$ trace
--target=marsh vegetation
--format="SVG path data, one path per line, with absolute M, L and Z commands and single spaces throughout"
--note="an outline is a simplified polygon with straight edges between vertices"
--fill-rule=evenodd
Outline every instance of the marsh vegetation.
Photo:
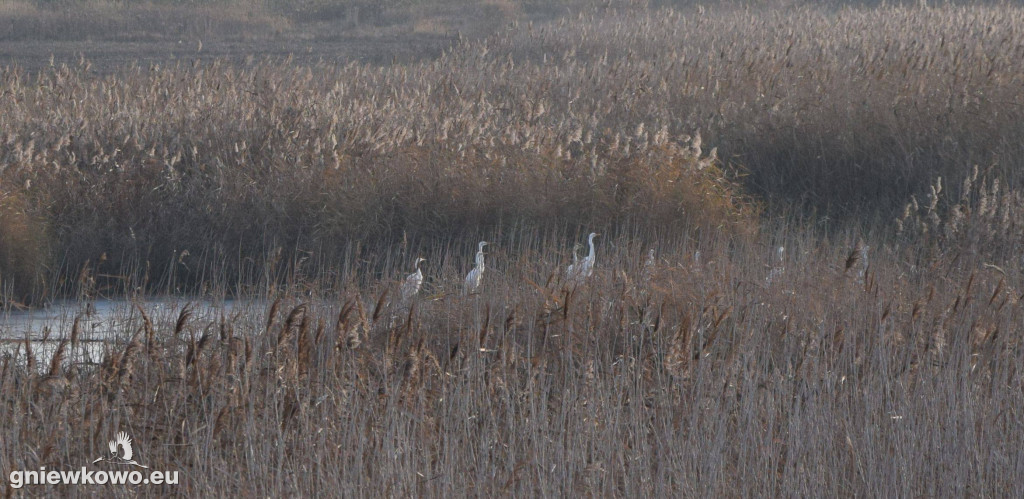
M 396 64 L 311 62 L 307 59 L 191 60 L 94 72 L 86 60 L 30 72 L 12 65 L 0 71 L 0 279 L 5 307 L 14 310 L 72 297 L 82 308 L 39 354 L 42 331 L 2 331 L 21 346 L 0 359 L 0 470 L 76 467 L 92 460 L 117 431 L 128 431 L 151 467 L 181 470 L 182 486 L 153 491 L 203 496 L 227 491 L 267 495 L 528 495 L 675 496 L 1004 495 L 1018 483 L 1022 429 L 1022 179 L 1024 9 L 1015 6 L 871 7 L 650 7 L 616 3 L 553 21 L 517 19 L 516 2 L 502 2 L 511 17 L 506 29 L 456 42 L 436 57 Z M 105 332 L 106 348 L 91 362 L 81 359 L 88 303 L 112 297 L 130 304 Z M 566 279 L 566 267 L 596 231 L 594 272 L 584 279 Z M 487 271 L 471 294 L 463 285 L 483 240 Z M 402 300 L 401 282 L 418 267 L 425 278 L 414 298 Z M 229 299 L 259 305 L 212 311 L 204 304 Z M 146 303 L 168 296 L 182 301 L 156 311 Z

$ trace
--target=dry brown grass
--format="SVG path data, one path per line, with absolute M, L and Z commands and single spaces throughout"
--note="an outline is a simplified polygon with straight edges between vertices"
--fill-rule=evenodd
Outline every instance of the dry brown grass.
M 53 338 L 64 362 L 45 359 L 42 346 L 19 336 L 20 353 L 0 359 L 0 470 L 77 467 L 98 456 L 115 431 L 128 430 L 152 468 L 182 471 L 182 486 L 152 491 L 196 495 L 341 495 L 874 496 L 1000 495 L 1016 487 L 1023 434 L 1017 420 L 1024 408 L 1021 314 L 1019 148 L 1020 8 L 1004 6 L 936 9 L 632 11 L 515 28 L 456 48 L 436 61 L 386 67 L 214 62 L 125 69 L 107 77 L 60 65 L 35 77 L 11 68 L 1 74 L 0 177 L 9 208 L 0 215 L 3 253 L 47 258 L 51 293 L 144 296 L 145 291 L 256 298 L 260 310 L 207 316 L 191 306 L 157 313 L 141 303 L 119 324 L 101 362 L 82 362 L 79 320 L 70 339 Z M 573 244 L 592 230 L 601 231 L 595 275 L 581 287 L 562 282 Z M 487 240 L 487 270 L 480 295 L 461 296 L 461 284 L 479 240 Z M 424 288 L 411 304 L 398 303 L 398 287 L 416 256 L 426 257 Z M 47 251 L 11 241 L 45 225 Z M 996 165 L 939 190 L 935 177 L 961 180 L 968 164 Z M 28 488 L 28 494 L 75 492 Z
M 82 68 L 57 67 L 35 79 L 10 68 L 3 76 L 10 98 L 3 102 L 6 165 L 0 174 L 48 216 L 55 237 L 58 261 L 73 272 L 106 254 L 105 274 L 123 274 L 126 268 L 149 267 L 154 280 L 169 278 L 172 267 L 182 269 L 181 282 L 194 283 L 204 269 L 189 268 L 185 252 L 235 275 L 244 271 L 236 255 L 259 258 L 280 247 L 288 249 L 285 261 L 302 252 L 314 252 L 321 263 L 337 261 L 347 244 L 358 239 L 366 251 L 375 251 L 403 236 L 423 240 L 515 226 L 558 228 L 573 226 L 719 229 L 738 234 L 756 233 L 757 206 L 709 153 L 663 123 L 628 123 L 616 130 L 601 128 L 572 113 L 549 116 L 544 99 L 532 98 L 547 87 L 546 76 L 516 73 L 512 64 L 488 64 L 477 69 L 507 78 L 524 77 L 522 94 L 472 89 L 472 73 L 457 66 L 474 63 L 447 58 L 442 62 L 383 70 L 364 66 L 299 68 L 286 72 L 270 61 L 243 69 L 223 64 L 127 69 L 116 77 L 92 78 Z
M 1016 6 L 917 8 L 826 8 L 669 10 L 646 14 L 598 15 L 512 31 L 489 40 L 486 51 L 478 48 L 476 64 L 515 60 L 523 71 L 551 72 L 551 89 L 563 89 L 565 98 L 550 98 L 549 112 L 556 117 L 568 112 L 594 120 L 599 128 L 641 121 L 702 130 L 706 143 L 717 145 L 723 159 L 746 166 L 750 184 L 758 193 L 844 218 L 870 216 L 880 206 L 891 210 L 912 194 L 920 194 L 937 174 L 960 179 L 971 165 L 996 165 L 1001 177 L 1019 183 L 1021 148 L 1020 54 L 1024 49 L 1024 40 L 1016 28 L 1024 12 Z M 517 94 L 515 78 L 502 88 Z
M 0 470 L 76 468 L 100 454 L 113 432 L 129 430 L 147 466 L 182 472 L 182 486 L 159 489 L 160 493 L 215 494 L 225 490 L 274 495 L 314 494 L 327 489 L 350 495 L 494 494 L 705 495 L 835 495 L 890 490 L 923 496 L 951 489 L 985 495 L 1012 488 L 1018 474 L 1009 460 L 1024 440 L 1011 415 L 1022 411 L 1019 279 L 939 260 L 915 270 L 890 251 L 875 252 L 864 282 L 843 271 L 849 239 L 826 244 L 808 237 L 788 237 L 783 261 L 761 244 L 733 246 L 713 238 L 662 246 L 646 284 L 642 284 L 641 251 L 626 237 L 600 245 L 598 270 L 588 284 L 571 290 L 547 279 L 561 273 L 564 251 L 541 247 L 539 234 L 494 241 L 511 249 L 492 257 L 482 294 L 468 298 L 456 293 L 462 272 L 451 260 L 467 265 L 471 245 L 432 258 L 446 263 L 427 273 L 428 288 L 411 309 L 399 309 L 384 292 L 394 281 L 386 279 L 328 297 L 329 282 L 281 289 L 266 298 L 265 311 L 208 318 L 185 309 L 127 316 L 98 366 L 76 363 L 28 369 L 24 354 L 3 360 L 1 420 L 8 434 L 0 444 Z M 407 271 L 378 261 L 365 263 L 396 279 Z M 72 491 L 28 486 L 29 494 Z M 766 284 L 765 278 L 776 264 L 786 269 Z M 76 358 L 73 342 L 65 344 L 67 358 Z
M 958 258 L 976 259 L 1004 273 L 1007 269 L 1014 273 L 1024 261 L 1020 256 L 1024 245 L 1024 194 L 1003 182 L 989 169 L 981 171 L 976 166 L 955 188 L 956 195 L 948 193 L 942 178 L 938 177 L 923 198 L 912 197 L 896 221 L 897 234 L 903 238 L 902 243 L 929 256 L 939 253 L 960 254 Z
M 995 165 L 994 173 L 1010 187 L 1018 183 L 1020 148 L 1019 61 L 1024 41 L 1012 27 L 1022 10 L 1004 6 L 826 11 L 822 9 L 672 11 L 589 14 L 554 25 L 524 23 L 482 41 L 465 43 L 434 62 L 382 68 L 356 64 L 303 66 L 283 60 L 235 66 L 220 62 L 125 68 L 117 75 L 94 77 L 86 68 L 57 66 L 34 77 L 10 68 L 4 76 L 3 177 L 9 186 L 29 185 L 21 193 L 53 228 L 57 259 L 73 272 L 107 252 L 112 268 L 149 263 L 161 277 L 183 252 L 218 255 L 227 273 L 244 273 L 235 254 L 264 255 L 278 247 L 315 253 L 320 262 L 332 261 L 350 240 L 363 239 L 363 248 L 402 237 L 450 236 L 503 226 L 727 226 L 750 234 L 753 205 L 735 185 L 739 173 L 746 188 L 778 208 L 779 202 L 839 219 L 887 219 L 913 194 L 923 194 L 934 177 L 961 178 L 967 165 Z M 703 137 L 701 155 L 692 155 L 687 136 Z M 722 159 L 702 168 L 714 148 Z M 185 270 L 185 283 L 198 277 Z

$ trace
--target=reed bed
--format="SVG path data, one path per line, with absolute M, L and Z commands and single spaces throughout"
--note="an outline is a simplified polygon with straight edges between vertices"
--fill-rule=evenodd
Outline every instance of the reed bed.
M 198 60 L 161 67 L 127 67 L 114 76 L 91 76 L 87 60 L 31 76 L 15 68 L 5 68 L 1 156 L 4 197 L 25 198 L 22 224 L 35 224 L 46 237 L 34 243 L 53 270 L 47 281 L 19 278 L 17 299 L 54 293 L 56 269 L 77 270 L 106 253 L 112 267 L 147 263 L 161 276 L 180 253 L 217 255 L 227 272 L 239 273 L 238 255 L 264 255 L 277 247 L 314 252 L 331 261 L 350 240 L 389 245 L 402 236 L 450 236 L 503 226 L 598 226 L 645 225 L 668 231 L 723 226 L 754 233 L 759 205 L 748 196 L 841 220 L 891 220 L 911 195 L 923 196 L 936 175 L 961 179 L 974 164 L 992 170 L 1011 188 L 1018 183 L 1021 128 L 1019 81 L 1024 40 L 1012 27 L 1023 11 L 1016 7 L 948 7 L 930 9 L 671 10 L 592 14 L 554 24 L 523 24 L 482 41 L 467 42 L 429 63 L 384 67 L 324 64 L 309 66 L 278 60 L 239 65 Z
M 128 430 L 152 468 L 182 470 L 184 484 L 143 493 L 309 495 L 332 491 L 345 495 L 868 496 L 1005 495 L 1020 477 L 1022 383 L 1019 156 L 1020 8 L 1007 6 L 942 8 L 606 10 L 550 24 L 520 24 L 484 40 L 465 42 L 433 61 L 406 65 L 302 65 L 290 60 L 181 62 L 93 76 L 86 61 L 33 75 L 8 67 L 0 76 L 0 272 L 8 307 L 58 296 L 125 296 L 140 303 L 119 325 L 100 362 L 83 362 L 75 340 L 61 337 L 46 362 L 32 352 L 32 342 L 0 360 L 0 471 L 77 466 L 97 457 L 115 432 Z M 194 306 L 151 315 L 143 302 L 152 293 L 211 298 L 238 297 L 266 305 L 244 313 L 200 314 Z M 579 287 L 564 280 L 574 246 L 599 231 L 596 273 Z M 479 240 L 487 240 L 487 268 L 479 295 L 460 292 Z M 419 256 L 426 258 L 424 287 L 413 301 L 401 302 L 398 288 Z M 76 491 L 27 488 L 29 495 Z
M 786 250 L 754 244 L 729 249 L 726 240 L 679 241 L 657 248 L 655 264 L 644 266 L 644 249 L 625 236 L 598 245 L 599 265 L 592 279 L 577 288 L 560 283 L 566 252 L 544 249 L 540 234 L 498 242 L 480 295 L 462 296 L 458 291 L 472 245 L 432 257 L 423 291 L 411 305 L 400 305 L 394 294 L 407 265 L 384 265 L 385 279 L 328 293 L 329 283 L 291 283 L 263 296 L 264 310 L 236 315 L 195 315 L 188 306 L 153 317 L 138 313 L 126 318 L 101 363 L 27 362 L 24 355 L 3 360 L 1 420 L 7 430 L 0 446 L 2 470 L 74 467 L 100 454 L 115 431 L 130 431 L 148 466 L 182 471 L 183 483 L 160 493 L 207 494 L 225 490 L 274 495 L 312 495 L 327 489 L 348 495 L 497 494 L 701 495 L 868 494 L 897 490 L 906 495 L 935 495 L 950 490 L 992 496 L 1015 487 L 1022 433 L 1015 419 L 1022 409 L 1019 284 L 993 270 L 948 264 L 915 269 L 888 251 L 871 251 L 869 260 L 852 260 L 842 246 L 861 256 L 853 240 L 828 242 L 797 236 L 778 241 Z M 24 493 L 54 493 L 61 489 L 27 487 Z
M 149 264 L 153 275 L 166 275 L 183 253 L 208 256 L 230 274 L 239 274 L 239 260 L 285 248 L 289 257 L 311 251 L 328 261 L 339 259 L 343 245 L 356 241 L 375 251 L 406 237 L 425 239 L 511 226 L 564 228 L 579 225 L 720 228 L 740 233 L 755 232 L 757 208 L 696 137 L 672 134 L 666 125 L 637 123 L 620 132 L 592 129 L 584 122 L 551 124 L 542 101 L 503 93 L 490 98 L 461 79 L 472 76 L 441 61 L 427 65 L 381 69 L 357 65 L 283 70 L 271 61 L 240 68 L 220 63 L 127 69 L 119 76 L 88 78 L 86 67 L 59 67 L 34 79 L 9 68 L 3 78 L 13 97 L 5 101 L 4 196 L 28 199 L 21 223 L 37 222 L 38 232 L 49 236 L 33 254 L 49 255 L 52 267 L 74 271 L 105 256 L 112 269 Z M 49 291 L 15 283 L 19 298 Z
M 1018 5 L 995 6 L 944 6 L 939 8 L 859 7 L 766 9 L 742 8 L 667 10 L 649 14 L 596 15 L 564 20 L 556 26 L 536 26 L 490 40 L 486 48 L 476 52 L 478 64 L 491 60 L 530 61 L 555 75 L 550 85 L 570 97 L 551 97 L 546 109 L 556 118 L 567 112 L 596 119 L 601 128 L 627 122 L 665 123 L 672 131 L 702 129 L 705 142 L 719 147 L 719 155 L 746 168 L 749 186 L 759 193 L 842 218 L 873 216 L 875 208 L 901 205 L 910 194 L 923 194 L 936 174 L 959 179 L 974 165 L 996 168 L 1004 178 L 1019 184 L 1020 130 L 1020 54 L 1024 52 L 1024 41 L 1016 29 L 1024 12 Z

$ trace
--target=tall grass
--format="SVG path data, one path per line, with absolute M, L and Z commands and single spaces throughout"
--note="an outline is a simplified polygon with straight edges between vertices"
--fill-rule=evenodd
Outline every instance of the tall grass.
M 711 238 L 662 244 L 644 282 L 642 251 L 624 236 L 599 245 L 597 272 L 585 285 L 571 289 L 558 283 L 566 253 L 544 246 L 542 234 L 526 233 L 493 240 L 508 249 L 491 256 L 482 294 L 464 297 L 458 289 L 474 248 L 468 243 L 434 255 L 424 290 L 410 309 L 391 303 L 408 263 L 376 261 L 385 279 L 331 293 L 332 282 L 296 284 L 263 296 L 264 310 L 217 317 L 192 314 L 189 309 L 131 314 L 99 365 L 69 364 L 47 372 L 27 368 L 24 355 L 3 361 L 1 420 L 8 432 L 0 445 L 1 470 L 77 467 L 101 454 L 115 431 L 130 431 L 143 463 L 157 469 L 181 470 L 183 485 L 159 490 L 203 495 L 226 490 L 276 495 L 313 494 L 326 489 L 352 495 L 396 494 L 804 495 L 877 494 L 895 490 L 908 495 L 933 495 L 950 490 L 986 496 L 1013 488 L 1022 433 L 1011 418 L 1024 404 L 1020 389 L 1019 283 L 988 269 L 934 265 L 914 271 L 892 252 L 875 251 L 863 282 L 843 266 L 847 241 L 824 242 L 806 237 L 786 238 L 784 258 L 760 244 L 729 245 Z
M 133 263 L 151 265 L 153 275 L 164 275 L 182 252 L 205 256 L 231 275 L 237 275 L 241 259 L 267 254 L 277 248 L 318 253 L 323 261 L 337 261 L 348 242 L 359 241 L 371 252 L 404 237 L 427 238 L 519 226 L 562 228 L 581 225 L 612 226 L 718 228 L 737 233 L 753 233 L 757 209 L 711 155 L 663 126 L 632 125 L 616 133 L 573 121 L 551 124 L 542 103 L 523 95 L 508 102 L 491 101 L 452 79 L 446 62 L 382 70 L 363 66 L 300 68 L 288 72 L 269 62 L 243 69 L 218 63 L 201 66 L 180 65 L 169 69 L 132 67 L 117 76 L 92 79 L 76 68 L 59 67 L 34 79 L 10 68 L 2 77 L 12 98 L 5 101 L 3 178 L 31 200 L 33 209 L 50 224 L 57 262 L 73 272 L 105 254 L 113 270 Z
M 1010 182 L 1019 183 L 1020 94 L 1017 90 L 1024 41 L 1016 28 L 1024 11 L 1013 5 L 922 8 L 884 7 L 875 9 L 839 8 L 667 10 L 647 15 L 630 14 L 589 17 L 521 30 L 491 40 L 476 60 L 532 62 L 519 67 L 552 72 L 552 88 L 564 89 L 565 98 L 550 97 L 549 112 L 557 118 L 570 108 L 573 115 L 593 118 L 599 128 L 624 122 L 653 121 L 702 131 L 706 142 L 719 146 L 720 157 L 747 167 L 750 185 L 758 193 L 842 218 L 872 216 L 875 208 L 892 209 L 913 194 L 922 194 L 936 174 L 959 179 L 974 165 L 993 166 Z
M 673 232 L 673 227 L 726 226 L 748 232 L 754 207 L 736 185 L 738 173 L 747 192 L 834 218 L 889 220 L 911 195 L 923 195 L 936 175 L 960 179 L 971 165 L 992 166 L 1007 185 L 1016 186 L 1020 150 L 1019 58 L 1024 42 L 1012 26 L 1021 9 L 1001 6 L 826 11 L 814 9 L 615 12 L 548 25 L 523 25 L 479 42 L 467 42 L 433 62 L 384 68 L 356 64 L 303 66 L 283 59 L 238 66 L 197 61 L 164 67 L 128 67 L 114 76 L 92 76 L 85 68 L 59 65 L 36 76 L 8 68 L 3 75 L 3 178 L 51 228 L 55 258 L 74 271 L 105 253 L 117 264 L 127 259 L 163 266 L 181 252 L 219 255 L 225 268 L 237 267 L 237 255 L 262 255 L 277 247 L 316 252 L 330 261 L 347 241 L 393 241 L 404 234 L 416 237 L 507 226 L 646 225 Z
M 263 61 L 234 65 L 221 61 L 127 68 L 105 77 L 60 64 L 35 76 L 7 67 L 0 86 L 0 262 L 7 304 L 58 295 L 124 295 L 140 303 L 117 324 L 102 361 L 85 363 L 77 340 L 58 343 L 55 362 L 26 338 L 19 353 L 0 357 L 0 470 L 76 468 L 100 455 L 114 432 L 129 431 L 147 466 L 182 471 L 184 485 L 151 491 L 213 496 L 227 491 L 267 495 L 512 495 L 693 496 L 1000 495 L 1016 486 L 1024 434 L 1014 417 L 1023 410 L 1021 333 L 1019 139 L 1019 7 L 936 8 L 608 11 L 548 25 L 523 23 L 488 39 L 463 43 L 432 62 L 384 67 Z M 257 309 L 206 315 L 194 306 L 156 312 L 143 302 L 147 292 L 255 299 Z M 573 244 L 599 230 L 596 273 L 581 286 L 564 282 Z M 480 240 L 489 241 L 482 292 L 464 297 L 461 286 Z M 411 303 L 400 303 L 398 286 L 419 256 L 426 258 L 424 287 Z M 75 492 L 28 488 L 30 494 Z

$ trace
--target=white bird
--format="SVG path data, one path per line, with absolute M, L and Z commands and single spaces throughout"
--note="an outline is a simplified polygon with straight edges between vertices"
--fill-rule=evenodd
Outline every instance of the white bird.
M 420 257 L 416 259 L 414 266 L 416 271 L 413 273 L 408 275 L 401 287 L 401 294 L 403 301 L 408 301 L 419 292 L 423 279 L 423 275 L 420 269 L 420 263 L 427 260 L 424 258 Z
M 468 274 L 465 280 L 464 289 L 465 294 L 470 294 L 476 291 L 480 286 L 485 268 L 483 248 L 487 243 L 485 240 L 478 243 L 478 251 L 475 257 L 475 266 Z
M 596 258 L 595 254 L 594 239 L 599 233 L 591 233 L 588 238 L 589 248 L 589 254 L 577 263 L 575 263 L 567 268 L 566 277 L 567 281 L 578 285 L 591 276 L 593 272 L 593 268 Z

